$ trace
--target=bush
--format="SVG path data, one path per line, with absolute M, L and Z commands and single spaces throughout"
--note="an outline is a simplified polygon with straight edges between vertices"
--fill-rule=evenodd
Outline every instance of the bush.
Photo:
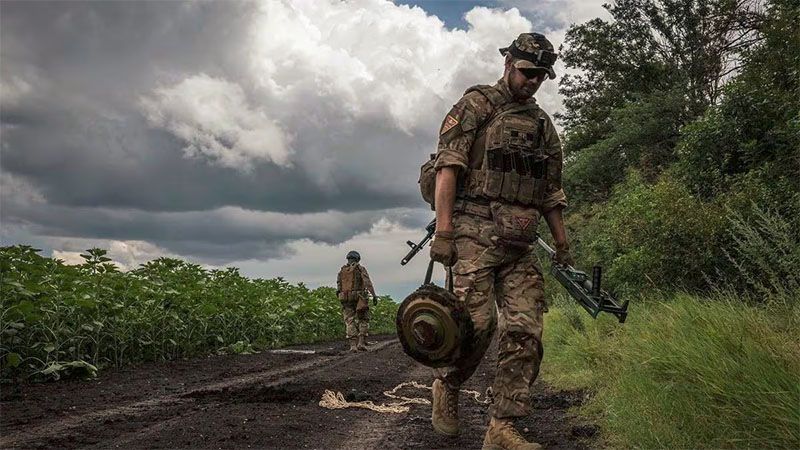
M 565 162 L 565 185 L 572 199 L 580 204 L 607 199 L 613 187 L 624 180 L 628 169 L 635 169 L 649 180 L 655 179 L 675 158 L 673 149 L 679 137 L 679 128 L 685 120 L 686 100 L 682 91 L 659 91 L 640 98 L 612 111 L 610 129 L 603 138 L 580 149 L 580 129 L 567 135 L 565 149 L 568 156 Z
M 777 213 L 760 208 L 752 203 L 750 208 L 740 210 L 727 208 L 728 220 L 727 234 L 731 243 L 725 253 L 738 277 L 737 281 L 726 281 L 725 285 L 740 286 L 758 294 L 761 299 L 779 298 L 795 301 L 800 297 L 800 274 L 797 270 L 800 265 L 800 217 L 786 218 Z
M 573 234 L 577 255 L 586 264 L 598 264 L 604 267 L 609 286 L 624 294 L 647 289 L 665 289 L 676 288 L 699 289 L 707 285 L 703 274 L 716 272 L 716 263 L 723 260 L 724 256 L 718 245 L 725 222 L 724 212 L 720 207 L 700 201 L 690 194 L 687 188 L 666 173 L 654 184 L 648 185 L 637 171 L 631 171 L 623 183 L 618 186 L 607 203 L 594 206 L 583 216 L 570 216 L 568 224 L 580 232 Z

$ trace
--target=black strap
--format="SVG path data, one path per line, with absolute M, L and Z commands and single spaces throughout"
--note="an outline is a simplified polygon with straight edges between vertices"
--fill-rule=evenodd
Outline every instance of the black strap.
M 548 50 L 539 50 L 535 53 L 531 53 L 523 51 L 516 47 L 516 43 L 514 43 L 508 48 L 508 52 L 515 58 L 529 61 L 540 67 L 552 67 L 558 57 L 555 53 Z
M 445 287 L 449 292 L 453 293 L 453 281 L 452 266 L 445 266 L 446 270 L 446 276 Z M 431 284 L 432 275 L 434 264 L 434 260 L 431 259 L 429 263 L 427 268 L 425 277 L 424 284 Z

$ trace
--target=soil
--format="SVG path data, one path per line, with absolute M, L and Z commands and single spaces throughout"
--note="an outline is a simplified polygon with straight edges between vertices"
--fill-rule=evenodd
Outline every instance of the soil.
M 0 448 L 196 448 L 421 449 L 480 449 L 487 422 L 486 406 L 463 394 L 460 399 L 462 432 L 456 439 L 436 435 L 430 424 L 431 405 L 414 404 L 407 413 L 381 413 L 361 408 L 325 409 L 318 404 L 325 389 L 342 392 L 349 401 L 371 400 L 377 404 L 393 402 L 382 393 L 401 383 L 414 380 L 430 386 L 431 370 L 406 357 L 394 336 L 372 337 L 371 351 L 364 353 L 346 353 L 343 342 L 290 347 L 290 352 L 265 352 L 248 355 L 230 355 L 180 361 L 153 363 L 104 372 L 96 379 L 4 386 L 0 395 Z M 538 381 L 534 387 L 534 412 L 518 424 L 524 436 L 551 449 L 581 449 L 599 446 L 594 425 L 579 420 L 571 410 L 585 399 L 581 392 L 554 391 Z M 464 389 L 485 392 L 493 378 L 496 354 L 494 346 Z M 430 391 L 408 387 L 399 392 L 403 396 L 429 398 Z

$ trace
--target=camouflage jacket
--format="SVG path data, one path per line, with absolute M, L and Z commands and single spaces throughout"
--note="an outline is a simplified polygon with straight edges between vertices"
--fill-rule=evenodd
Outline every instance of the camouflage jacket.
M 481 128 L 486 127 L 496 109 L 486 96 L 477 90 L 470 89 L 452 108 L 445 118 L 441 127 L 435 165 L 435 169 L 450 166 L 459 168 L 459 177 L 462 181 L 467 171 L 480 169 L 484 158 L 483 148 L 477 149 L 472 147 L 482 147 L 480 142 L 476 143 Z M 535 101 L 532 97 L 526 103 L 530 104 L 532 113 L 539 117 L 544 118 L 543 145 L 552 154 L 556 156 L 558 165 L 556 173 L 558 189 L 547 195 L 541 207 L 544 212 L 557 207 L 566 207 L 567 203 L 564 191 L 560 188 L 563 157 L 559 137 L 550 117 L 536 105 Z M 493 86 L 508 103 L 515 102 L 504 80 L 501 79 Z

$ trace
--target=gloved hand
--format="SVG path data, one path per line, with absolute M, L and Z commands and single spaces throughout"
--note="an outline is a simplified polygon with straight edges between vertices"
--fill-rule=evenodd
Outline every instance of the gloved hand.
M 439 262 L 448 267 L 454 265 L 457 260 L 457 253 L 454 238 L 454 231 L 436 231 L 434 240 L 431 245 L 430 256 L 433 261 Z
M 562 243 L 556 243 L 556 252 L 553 259 L 557 263 L 563 266 L 569 265 L 574 267 L 575 263 L 574 259 L 571 254 L 569 245 L 566 241 Z

